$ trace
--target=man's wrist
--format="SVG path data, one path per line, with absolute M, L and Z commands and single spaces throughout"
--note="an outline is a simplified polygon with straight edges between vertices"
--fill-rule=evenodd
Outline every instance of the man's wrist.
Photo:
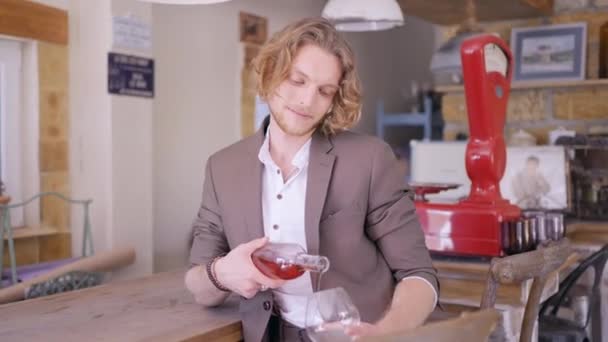
M 213 259 L 207 263 L 206 268 L 206 272 L 209 279 L 214 286 L 219 290 L 223 292 L 231 292 L 229 291 L 231 290 L 224 286 L 218 278 L 215 269 L 217 262 L 224 256 L 218 256 Z

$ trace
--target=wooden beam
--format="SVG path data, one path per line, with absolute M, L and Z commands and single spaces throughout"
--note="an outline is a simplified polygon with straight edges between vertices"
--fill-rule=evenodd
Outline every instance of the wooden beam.
M 24 0 L 2 0 L 0 3 L 0 34 L 32 39 L 66 45 L 68 44 L 68 15 L 67 11 L 52 7 Z
M 537 9 L 542 12 L 548 15 L 552 14 L 553 10 L 554 2 L 553 0 L 519 0 L 521 1 L 525 4 Z
M 481 22 L 491 21 L 531 18 L 551 15 L 553 10 L 553 0 L 474 0 L 476 19 Z M 466 8 L 468 0 L 398 0 L 404 14 L 419 17 L 432 23 L 443 25 L 458 25 L 463 23 L 467 18 Z

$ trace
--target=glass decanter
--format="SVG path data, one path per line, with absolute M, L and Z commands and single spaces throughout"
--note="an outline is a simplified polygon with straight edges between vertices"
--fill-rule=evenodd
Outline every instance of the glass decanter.
M 298 244 L 292 243 L 279 243 L 269 242 L 264 246 L 253 252 L 251 256 L 254 264 L 262 273 L 271 278 L 276 279 L 290 280 L 299 277 L 307 271 L 324 273 L 328 270 L 330 264 L 328 258 L 322 256 L 306 254 L 304 248 Z

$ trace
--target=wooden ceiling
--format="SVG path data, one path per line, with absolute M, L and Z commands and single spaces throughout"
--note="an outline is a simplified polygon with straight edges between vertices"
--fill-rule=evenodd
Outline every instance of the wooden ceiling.
M 553 9 L 553 0 L 474 0 L 476 18 L 479 22 L 530 18 L 552 15 Z M 433 23 L 441 25 L 454 25 L 463 23 L 467 18 L 466 8 L 468 0 L 398 0 L 404 14 L 419 17 Z

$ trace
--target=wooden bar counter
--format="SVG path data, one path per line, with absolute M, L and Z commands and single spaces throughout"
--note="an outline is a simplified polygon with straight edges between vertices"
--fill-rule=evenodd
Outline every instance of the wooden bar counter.
M 594 246 L 598 251 L 603 245 L 608 244 L 608 222 L 594 221 L 573 221 L 566 226 L 566 236 L 576 245 L 587 245 Z
M 230 342 L 242 340 L 241 326 L 238 310 L 238 298 L 233 297 L 222 307 L 207 309 L 196 303 L 186 289 L 183 282 L 185 270 L 157 274 L 132 280 L 115 282 L 100 286 L 31 300 L 0 305 L 0 341 L 164 341 L 211 341 Z M 473 310 L 478 308 L 488 265 L 483 263 L 470 263 L 435 261 L 441 280 L 441 302 L 445 307 L 453 304 Z M 498 307 L 508 306 L 523 309 L 524 285 L 504 287 L 499 290 Z
M 241 326 L 238 310 L 238 298 L 232 298 L 223 306 L 208 310 L 193 302 L 193 298 L 186 290 L 183 282 L 185 270 L 161 273 L 133 280 L 111 283 L 93 288 L 4 305 L 0 305 L 0 341 L 87 341 L 91 340 L 114 341 L 212 341 L 230 342 L 242 340 Z M 441 285 L 440 303 L 448 311 L 474 310 L 478 309 L 490 262 L 468 262 L 435 259 L 433 264 L 438 271 Z M 516 332 L 521 321 L 530 283 L 525 283 L 499 287 L 496 307 L 511 313 L 511 319 L 506 318 L 504 329 Z M 571 224 L 567 229 L 569 237 L 575 247 L 594 242 L 595 249 L 608 242 L 608 223 L 598 224 Z M 549 281 L 543 298 L 547 298 L 557 290 L 559 281 L 565 275 L 559 274 Z
M 195 302 L 184 286 L 184 270 L 172 272 L 160 273 L 132 280 L 116 282 L 87 289 L 15 303 L 0 305 L 0 341 L 132 341 L 214 341 L 229 342 L 242 340 L 241 327 L 238 310 L 238 298 L 232 298 L 222 307 L 207 310 Z

